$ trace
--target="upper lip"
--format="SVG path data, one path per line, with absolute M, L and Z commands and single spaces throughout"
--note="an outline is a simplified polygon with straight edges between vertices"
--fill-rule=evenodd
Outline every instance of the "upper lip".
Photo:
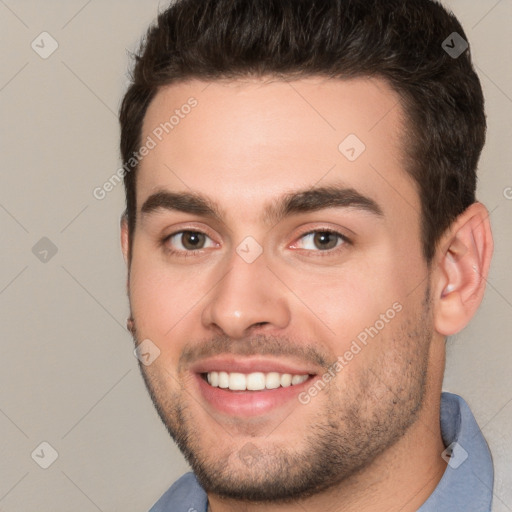
M 244 356 L 224 355 L 200 360 L 191 366 L 191 371 L 197 373 L 208 373 L 214 371 L 236 372 L 247 374 L 257 372 L 268 373 L 273 372 L 296 375 L 317 374 L 317 370 L 311 364 L 297 363 L 290 361 L 262 357 L 260 356 Z

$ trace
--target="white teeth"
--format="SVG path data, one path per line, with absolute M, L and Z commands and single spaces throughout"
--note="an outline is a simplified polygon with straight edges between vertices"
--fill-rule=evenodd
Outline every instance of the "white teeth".
M 208 382 L 214 387 L 218 387 L 219 383 L 219 377 L 218 372 L 212 372 L 208 374 Z
M 261 390 L 265 389 L 265 385 L 266 381 L 265 374 L 261 372 L 256 372 L 250 374 L 246 376 L 246 389 L 255 391 L 257 390 Z
M 208 383 L 213 387 L 218 387 L 235 391 L 243 391 L 248 390 L 253 391 L 257 391 L 265 389 L 275 389 L 281 387 L 287 387 L 303 383 L 308 379 L 309 375 L 303 375 L 281 374 L 277 372 L 271 372 L 267 373 L 257 372 L 246 374 L 235 372 L 228 373 L 223 371 L 219 372 L 213 371 L 206 374 Z
M 291 384 L 294 385 L 295 385 L 303 383 L 308 377 L 307 375 L 295 375 L 292 377 Z
M 229 376 L 227 372 L 219 372 L 218 377 L 218 387 L 223 388 L 228 388 L 229 386 Z
M 265 387 L 268 389 L 275 389 L 279 387 L 280 387 L 280 374 L 276 372 L 271 372 L 267 374 L 266 375 Z
M 246 378 L 244 374 L 240 373 L 230 373 L 229 376 L 229 389 L 232 390 L 245 390 L 246 388 Z
M 292 383 L 292 375 L 290 374 L 282 374 L 280 379 L 280 383 L 282 387 L 289 387 Z

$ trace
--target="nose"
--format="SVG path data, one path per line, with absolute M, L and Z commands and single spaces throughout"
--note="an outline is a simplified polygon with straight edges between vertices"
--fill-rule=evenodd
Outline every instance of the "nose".
M 260 328 L 270 331 L 286 328 L 290 321 L 290 310 L 286 295 L 286 288 L 283 284 L 268 267 L 264 253 L 251 263 L 245 261 L 234 251 L 229 266 L 208 296 L 202 312 L 202 317 L 203 326 L 208 329 L 219 331 L 233 339 L 240 339 L 246 337 L 253 329 Z

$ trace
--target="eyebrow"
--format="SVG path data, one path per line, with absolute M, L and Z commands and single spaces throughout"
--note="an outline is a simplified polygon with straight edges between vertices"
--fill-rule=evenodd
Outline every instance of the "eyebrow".
M 353 189 L 335 185 L 325 186 L 326 187 L 313 188 L 286 193 L 282 197 L 272 200 L 266 204 L 261 219 L 265 225 L 275 225 L 285 218 L 296 214 L 313 212 L 329 208 L 349 208 L 367 212 L 377 217 L 384 217 L 383 211 L 377 202 Z M 191 192 L 173 192 L 166 190 L 160 190 L 148 197 L 141 207 L 141 213 L 143 217 L 165 210 L 182 212 L 210 218 L 224 224 L 225 214 L 218 204 L 202 194 Z

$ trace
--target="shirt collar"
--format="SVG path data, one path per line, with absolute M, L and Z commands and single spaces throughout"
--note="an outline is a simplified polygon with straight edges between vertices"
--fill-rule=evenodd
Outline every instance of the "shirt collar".
M 441 432 L 446 449 L 441 455 L 448 463 L 442 478 L 435 490 L 425 503 L 421 506 L 418 512 L 451 512 L 455 510 L 476 510 L 484 512 L 490 512 L 492 504 L 494 472 L 491 454 L 488 446 L 467 403 L 459 396 L 451 393 L 443 392 L 441 398 Z

